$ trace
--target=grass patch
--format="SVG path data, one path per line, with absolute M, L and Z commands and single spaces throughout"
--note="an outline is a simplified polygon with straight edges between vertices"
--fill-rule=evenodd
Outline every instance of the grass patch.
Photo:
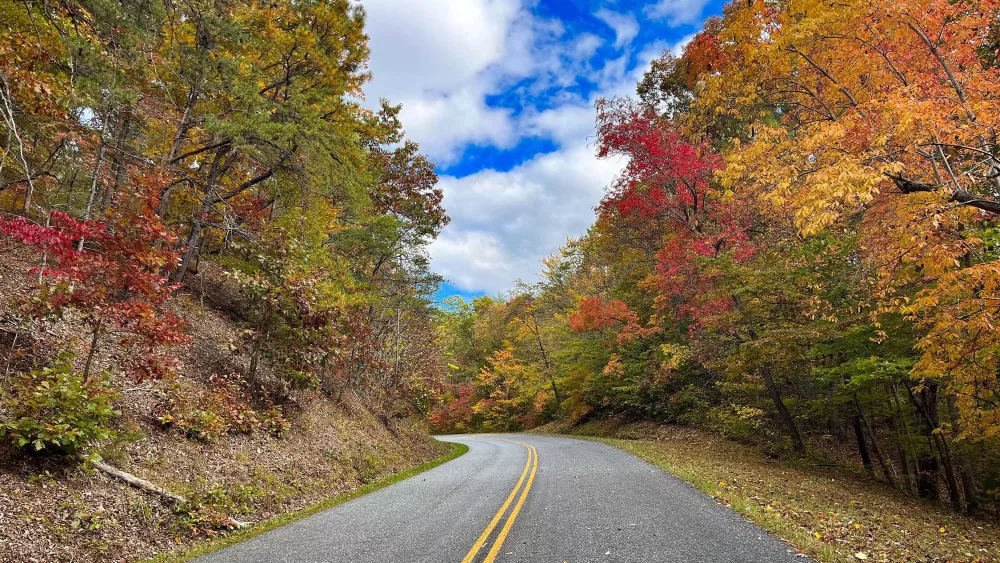
M 469 448 L 463 444 L 453 443 L 450 452 L 443 456 L 415 467 L 393 474 L 367 484 L 363 486 L 296 511 L 285 513 L 263 522 L 257 523 L 248 528 L 235 531 L 225 536 L 191 548 L 179 553 L 161 554 L 146 560 L 149 563 L 183 563 L 214 552 L 272 530 L 331 508 L 401 481 L 431 469 L 456 458 L 467 452 Z
M 631 453 L 660 467 L 713 497 L 816 560 L 825 563 L 852 561 L 900 562 L 935 561 L 958 563 L 1000 562 L 1000 526 L 984 519 L 955 514 L 943 506 L 923 501 L 840 468 L 818 467 L 813 462 L 773 459 L 755 449 L 693 429 L 667 427 L 657 432 L 654 439 L 621 439 L 588 437 Z M 617 436 L 628 435 L 628 429 L 623 429 Z

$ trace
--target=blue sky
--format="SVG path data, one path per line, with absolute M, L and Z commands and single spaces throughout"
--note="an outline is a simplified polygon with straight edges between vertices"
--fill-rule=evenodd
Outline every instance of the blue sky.
M 515 280 L 536 281 L 541 259 L 557 250 L 570 237 L 580 236 L 593 220 L 593 208 L 623 163 L 593 156 L 593 103 L 600 96 L 634 95 L 635 84 L 651 61 L 665 50 L 679 51 L 706 17 L 721 12 L 721 1 L 696 0 L 360 0 L 368 15 L 373 80 L 366 90 L 368 103 L 374 106 L 381 97 L 403 104 L 402 121 L 408 135 L 437 163 L 451 224 L 429 248 L 433 268 L 449 280 L 441 293 L 468 296 L 497 293 L 513 287 Z

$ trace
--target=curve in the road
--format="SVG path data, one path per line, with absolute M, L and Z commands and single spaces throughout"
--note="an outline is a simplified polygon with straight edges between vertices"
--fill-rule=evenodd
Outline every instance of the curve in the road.
M 427 472 L 200 559 L 202 563 L 340 562 L 363 563 L 527 562 L 787 563 L 804 561 L 794 549 L 682 481 L 625 452 L 603 444 L 571 438 L 530 435 L 465 435 L 440 438 L 465 444 L 471 448 L 467 454 Z

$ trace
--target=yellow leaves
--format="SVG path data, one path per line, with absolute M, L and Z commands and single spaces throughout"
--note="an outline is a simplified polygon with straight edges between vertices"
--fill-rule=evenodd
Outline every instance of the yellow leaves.
M 864 552 L 863 551 L 859 551 L 854 554 L 854 558 L 860 560 L 866 560 L 868 559 L 868 555 Z
M 677 369 L 683 364 L 692 358 L 692 352 L 690 348 L 686 346 L 677 344 L 662 344 L 659 349 L 665 358 L 662 364 L 663 368 L 667 370 L 673 370 Z

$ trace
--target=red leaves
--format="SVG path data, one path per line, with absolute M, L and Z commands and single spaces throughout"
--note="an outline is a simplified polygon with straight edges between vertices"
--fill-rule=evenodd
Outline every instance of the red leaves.
M 713 17 L 706 20 L 701 31 L 695 35 L 685 48 L 683 59 L 686 63 L 685 76 L 688 88 L 694 88 L 700 76 L 705 73 L 723 71 L 730 65 L 729 57 L 723 48 L 719 35 L 723 27 L 721 18 Z
M 53 211 L 50 216 L 51 227 L 39 225 L 23 217 L 17 217 L 10 219 L 0 218 L 0 234 L 10 237 L 21 243 L 58 256 L 75 254 L 74 242 L 82 238 L 92 238 L 101 234 L 106 228 L 103 224 L 92 222 L 79 222 L 59 211 Z
M 187 339 L 181 319 L 163 307 L 175 287 L 167 281 L 166 271 L 177 262 L 177 254 L 164 248 L 172 237 L 155 215 L 148 213 L 122 219 L 110 226 L 98 221 L 78 221 L 60 211 L 50 213 L 50 226 L 39 225 L 24 218 L 0 219 L 0 234 L 45 254 L 47 264 L 42 273 L 38 296 L 25 306 L 27 311 L 42 316 L 57 314 L 68 308 L 78 311 L 91 330 L 99 333 L 111 330 L 121 333 L 120 342 L 125 350 L 122 359 L 128 373 L 136 380 L 161 377 L 170 371 L 175 361 L 157 350 L 159 346 L 180 344 Z
M 706 144 L 692 144 L 674 126 L 649 109 L 627 100 L 614 99 L 598 102 L 598 156 L 622 155 L 630 159 L 621 176 L 611 187 L 600 208 L 601 219 L 615 230 L 614 217 L 631 222 L 638 236 L 656 237 L 649 243 L 662 246 L 657 255 L 656 285 L 661 295 L 660 306 L 695 320 L 724 312 L 728 306 L 725 301 L 712 297 L 715 278 L 712 260 L 722 258 L 741 263 L 756 254 L 747 230 L 753 221 L 753 213 L 713 188 L 712 181 L 723 160 Z M 629 318 L 623 307 L 612 301 L 599 310 L 597 297 L 581 301 L 574 331 L 611 326 L 607 319 L 616 318 L 624 327 L 619 338 L 635 338 L 638 323 Z M 691 49 L 709 48 L 712 38 L 703 31 L 701 43 Z
M 628 307 L 625 303 L 617 299 L 605 302 L 600 296 L 586 298 L 581 300 L 576 311 L 569 316 L 569 325 L 572 331 L 579 332 L 593 330 L 603 330 L 620 323 L 636 322 L 637 316 Z
M 691 144 L 650 110 L 640 107 L 629 99 L 600 100 L 597 105 L 598 156 L 603 158 L 615 155 L 628 157 L 629 162 L 601 205 L 602 213 L 616 212 L 625 216 L 635 216 L 641 219 L 662 218 L 690 228 L 698 228 L 700 213 L 704 210 L 708 196 L 710 179 L 722 162 L 707 146 Z

